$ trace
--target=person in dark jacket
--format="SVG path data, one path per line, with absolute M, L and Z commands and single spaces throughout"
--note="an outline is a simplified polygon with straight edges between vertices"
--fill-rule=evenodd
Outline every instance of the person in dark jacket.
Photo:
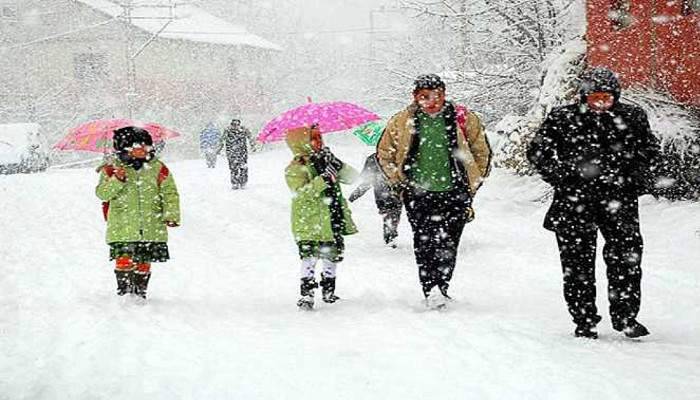
M 556 234 L 564 277 L 564 296 L 576 327 L 574 333 L 576 337 L 598 338 L 596 326 L 601 319 L 596 308 L 595 264 L 597 233 L 599 229 L 605 241 L 603 256 L 607 266 L 609 309 L 613 328 L 629 337 L 641 337 L 649 334 L 648 330 L 636 320 L 641 301 L 641 266 L 643 243 L 639 225 L 638 196 L 647 193 L 654 183 L 653 171 L 658 163 L 660 153 L 658 141 L 652 133 L 645 112 L 638 107 L 620 102 L 621 89 L 618 79 L 611 70 L 595 68 L 586 72 L 582 78 L 579 103 L 556 108 L 548 115 L 528 148 L 527 156 L 544 180 L 554 188 L 553 202 L 545 217 L 544 227 Z
M 240 119 L 233 119 L 230 125 L 224 131 L 220 148 L 225 147 L 226 154 L 228 159 L 231 176 L 231 181 L 232 189 L 236 190 L 244 188 L 248 180 L 248 144 L 252 139 L 251 132 L 246 128 L 242 126 Z
M 370 188 L 374 188 L 374 195 L 376 206 L 383 219 L 383 233 L 384 243 L 393 248 L 397 248 L 396 239 L 398 235 L 397 230 L 401 215 L 402 203 L 399 195 L 390 186 L 379 165 L 376 156 L 376 152 L 367 157 L 361 175 L 361 184 L 352 192 L 348 198 L 349 202 L 354 202 L 365 194 Z

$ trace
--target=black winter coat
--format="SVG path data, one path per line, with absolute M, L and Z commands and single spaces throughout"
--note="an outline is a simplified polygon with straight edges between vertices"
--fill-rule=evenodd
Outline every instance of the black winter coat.
M 251 134 L 249 130 L 241 126 L 237 127 L 230 126 L 225 129 L 222 139 L 223 141 L 222 145 L 226 148 L 225 149 L 228 160 L 234 160 L 241 163 L 247 163 L 248 148 L 247 147 L 248 143 L 251 139 Z
M 527 157 L 545 181 L 554 187 L 555 191 L 553 202 L 545 220 L 545 228 L 556 231 L 560 227 L 581 224 L 601 224 L 600 218 L 606 218 L 612 207 L 621 210 L 636 208 L 638 196 L 650 192 L 655 180 L 654 170 L 660 157 L 659 143 L 651 131 L 646 114 L 641 108 L 617 102 L 610 111 L 601 113 L 591 112 L 585 104 L 576 104 L 555 108 L 547 117 L 528 148 Z

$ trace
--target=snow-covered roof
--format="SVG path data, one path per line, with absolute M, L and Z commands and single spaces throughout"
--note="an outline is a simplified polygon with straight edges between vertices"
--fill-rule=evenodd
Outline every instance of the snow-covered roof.
M 277 51 L 282 50 L 278 45 L 247 31 L 245 27 L 237 25 L 214 16 L 195 6 L 184 4 L 176 4 L 171 10 L 170 1 L 158 0 L 132 0 L 131 24 L 147 32 L 155 34 L 161 30 L 171 16 L 171 11 L 174 18 L 159 35 L 159 37 L 207 43 L 241 46 L 247 46 Z M 116 2 L 105 0 L 76 0 L 112 17 L 124 16 L 125 7 Z

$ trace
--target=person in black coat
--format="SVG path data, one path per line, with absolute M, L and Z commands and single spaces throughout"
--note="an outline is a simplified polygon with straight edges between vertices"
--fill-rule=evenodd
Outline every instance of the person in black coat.
M 603 256 L 607 266 L 609 309 L 613 328 L 630 337 L 640 337 L 650 333 L 636 318 L 641 304 L 641 266 L 643 243 L 639 225 L 638 196 L 649 192 L 654 183 L 654 174 L 660 155 L 658 140 L 652 133 L 646 114 L 641 108 L 620 102 L 620 84 L 614 72 L 603 68 L 595 68 L 586 72 L 582 78 L 580 92 L 580 103 L 554 108 L 545 120 L 529 146 L 527 156 L 544 180 L 554 187 L 553 202 L 545 217 L 544 227 L 556 233 L 564 277 L 564 296 L 576 327 L 574 334 L 578 337 L 597 338 L 596 324 L 601 320 L 596 307 L 595 264 L 597 232 L 601 232 L 605 241 Z
M 361 183 L 350 195 L 348 199 L 350 202 L 354 202 L 365 194 L 370 188 L 374 188 L 374 196 L 377 209 L 383 220 L 383 233 L 384 243 L 393 248 L 397 248 L 396 239 L 398 235 L 398 225 L 400 220 L 402 205 L 401 199 L 389 185 L 379 165 L 376 156 L 376 152 L 367 157 L 361 175 Z
M 225 129 L 220 143 L 219 151 L 224 147 L 228 159 L 231 178 L 232 189 L 236 190 L 244 188 L 248 180 L 248 143 L 252 141 L 252 135 L 250 131 L 241 125 L 241 121 L 237 119 L 233 119 L 229 127 Z

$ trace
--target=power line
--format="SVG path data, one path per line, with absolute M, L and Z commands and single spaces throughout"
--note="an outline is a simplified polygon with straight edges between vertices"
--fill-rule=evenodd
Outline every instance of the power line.
M 261 33 L 264 35 L 271 35 L 275 34 L 288 35 L 306 35 L 346 33 L 361 33 L 365 34 L 390 33 L 403 33 L 407 31 L 398 29 L 375 30 L 373 31 L 368 28 L 349 28 L 351 29 L 337 30 L 307 31 L 290 31 L 284 32 L 276 31 L 269 33 Z M 250 34 L 250 32 L 217 32 L 195 31 L 176 31 L 170 30 L 169 33 L 201 34 L 206 35 L 214 34 L 219 35 L 241 35 Z
M 88 30 L 98 28 L 113 22 L 117 20 L 117 17 L 116 17 L 106 21 L 65 32 L 42 38 L 33 40 L 23 43 L 12 45 L 0 48 L 0 51 L 4 51 L 12 49 L 26 47 L 48 41 L 60 38 L 66 36 L 68 36 Z

